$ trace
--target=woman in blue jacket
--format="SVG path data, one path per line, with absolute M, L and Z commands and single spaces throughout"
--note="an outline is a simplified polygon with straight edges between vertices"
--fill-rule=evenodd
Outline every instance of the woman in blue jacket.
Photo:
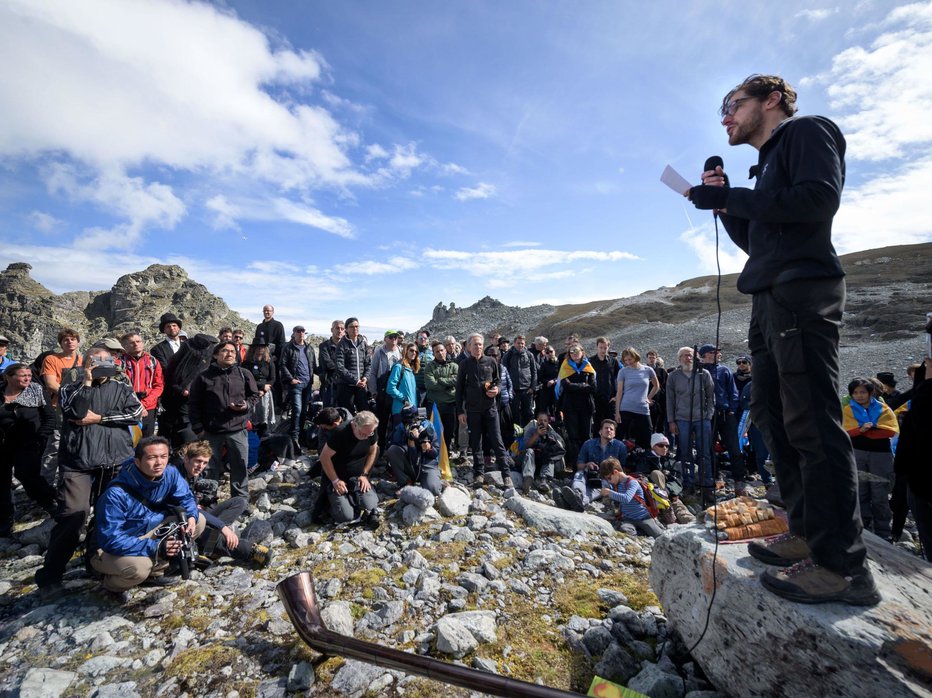
M 418 402 L 416 382 L 416 375 L 420 369 L 420 361 L 418 349 L 416 343 L 407 343 L 404 348 L 402 359 L 392 367 L 386 388 L 386 392 L 392 399 L 391 415 L 393 427 L 400 423 L 401 419 L 400 414 L 403 408 L 409 406 L 418 407 Z

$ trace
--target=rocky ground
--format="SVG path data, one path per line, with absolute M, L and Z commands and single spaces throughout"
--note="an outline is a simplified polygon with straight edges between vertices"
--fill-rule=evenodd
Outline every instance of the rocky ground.
M 271 544 L 276 556 L 268 569 L 253 569 L 226 559 L 172 587 L 138 587 L 123 604 L 100 592 L 76 559 L 65 578 L 68 594 L 53 602 L 41 603 L 31 579 L 40 562 L 50 523 L 36 520 L 18 523 L 13 538 L 0 541 L 0 694 L 25 696 L 279 696 L 297 694 L 312 696 L 467 696 L 469 692 L 353 660 L 318 655 L 299 640 L 274 590 L 277 582 L 302 570 L 312 571 L 328 628 L 366 640 L 584 694 L 596 673 L 652 695 L 695 697 L 717 695 L 671 633 L 646 579 L 653 541 L 614 532 L 603 518 L 556 509 L 537 491 L 525 497 L 497 486 L 475 491 L 457 483 L 437 498 L 416 487 L 397 492 L 394 484 L 382 478 L 378 485 L 385 517 L 379 530 L 311 525 L 309 511 L 317 486 L 306 479 L 307 458 L 291 466 L 253 478 L 250 485 L 256 507 L 242 534 Z

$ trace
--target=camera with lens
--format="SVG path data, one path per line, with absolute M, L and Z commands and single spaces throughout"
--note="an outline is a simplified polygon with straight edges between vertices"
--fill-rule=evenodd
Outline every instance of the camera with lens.
M 500 385 L 500 379 L 496 378 L 489 381 L 484 381 L 484 389 L 487 391 Z

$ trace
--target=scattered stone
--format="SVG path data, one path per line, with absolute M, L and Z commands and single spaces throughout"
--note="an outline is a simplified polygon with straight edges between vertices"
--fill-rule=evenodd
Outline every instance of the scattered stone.
M 402 518 L 405 524 L 411 526 L 423 521 L 438 520 L 442 517 L 431 505 L 425 509 L 413 504 L 407 504 L 402 511 Z
M 457 577 L 457 583 L 469 592 L 483 592 L 489 582 L 487 578 L 478 574 L 466 572 Z
M 442 515 L 449 517 L 463 516 L 468 513 L 470 504 L 472 500 L 469 494 L 458 487 L 454 486 L 450 486 L 443 490 L 438 499 L 437 507 Z
M 655 664 L 645 662 L 640 672 L 628 681 L 627 687 L 632 690 L 637 691 L 652 698 L 684 698 L 684 682 L 678 677 L 664 671 Z
M 561 509 L 532 501 L 523 497 L 515 496 L 507 500 L 505 506 L 516 513 L 524 519 L 528 525 L 543 531 L 548 531 L 571 537 L 582 534 L 614 535 L 614 530 L 608 521 L 592 514 L 580 513 Z
M 137 684 L 134 680 L 120 683 L 103 685 L 98 688 L 91 694 L 91 698 L 140 698 L 141 694 L 137 690 Z
M 472 661 L 472 667 L 484 671 L 491 673 L 498 673 L 496 661 L 486 658 L 478 657 L 474 657 Z
M 494 611 L 483 611 L 467 611 L 458 613 L 448 614 L 445 618 L 458 620 L 474 637 L 480 643 L 490 643 L 495 642 L 497 638 L 496 615 Z
M 274 534 L 271 524 L 267 521 L 260 519 L 254 519 L 244 528 L 240 538 L 246 539 L 255 543 L 268 544 L 273 540 Z
M 534 570 L 545 568 L 551 570 L 573 570 L 576 566 L 572 559 L 552 550 L 533 550 L 526 555 L 523 563 L 525 567 Z
M 19 695 L 23 698 L 58 698 L 66 691 L 78 675 L 74 672 L 57 670 L 46 668 L 29 668 L 19 687 Z
M 399 493 L 399 498 L 404 504 L 413 505 L 422 510 L 433 507 L 435 499 L 435 496 L 428 490 L 424 488 L 415 486 L 408 486 L 401 489 Z
M 288 692 L 295 692 L 306 691 L 315 683 L 315 675 L 313 665 L 307 662 L 302 662 L 293 665 L 288 675 L 287 682 L 287 688 Z
M 596 657 L 601 656 L 612 642 L 613 638 L 611 632 L 605 627 L 601 625 L 588 628 L 584 633 L 583 638 L 583 642 L 586 648 L 591 655 Z
M 438 620 L 435 626 L 437 651 L 450 655 L 459 660 L 468 653 L 476 649 L 479 644 L 474 636 L 461 621 L 449 614 Z
M 614 640 L 608 647 L 595 667 L 596 674 L 612 681 L 625 685 L 639 670 L 639 664 L 630 653 Z
M 354 625 L 353 620 L 351 603 L 344 601 L 336 601 L 327 604 L 321 611 L 321 616 L 325 626 L 329 629 L 340 634 L 352 637 L 354 634 L 353 629 Z
M 599 588 L 597 592 L 599 599 L 611 607 L 619 606 L 628 604 L 628 600 L 625 594 L 619 591 L 611 589 Z
M 376 665 L 348 658 L 334 676 L 330 688 L 335 692 L 346 695 L 353 695 L 368 689 L 374 695 L 378 695 L 375 687 L 380 683 L 380 679 L 386 675 L 386 671 Z

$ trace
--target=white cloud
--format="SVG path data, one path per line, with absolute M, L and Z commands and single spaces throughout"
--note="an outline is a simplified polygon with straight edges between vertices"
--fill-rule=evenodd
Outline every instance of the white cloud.
M 804 19 L 814 22 L 820 22 L 839 12 L 839 8 L 808 9 L 797 12 L 794 16 L 795 18 Z
M 396 256 L 390 258 L 384 262 L 369 260 L 352 262 L 345 267 L 344 271 L 352 275 L 371 275 L 390 274 L 401 271 L 415 268 L 419 266 L 416 261 L 405 257 Z
M 868 182 L 860 187 L 844 193 L 841 206 L 833 224 L 833 240 L 839 254 L 887 246 L 926 242 L 932 240 L 932 199 L 927 195 L 932 189 L 932 158 L 927 158 L 918 162 L 908 165 L 893 173 L 870 178 Z
M 155 226 L 165 229 L 171 229 L 182 219 L 186 211 L 185 205 L 173 192 L 171 187 L 157 182 L 147 183 L 140 177 L 130 177 L 117 168 L 111 168 L 90 176 L 71 165 L 58 163 L 51 166 L 44 175 L 50 193 L 63 195 L 75 202 L 87 202 L 128 221 L 117 225 L 111 230 L 95 228 L 82 238 L 86 244 L 102 245 L 106 247 L 129 247 L 136 243 L 145 228 Z
M 306 205 L 302 205 L 287 199 L 279 198 L 273 201 L 275 210 L 281 219 L 317 228 L 344 238 L 351 239 L 356 236 L 349 222 L 343 218 L 327 216 L 317 209 Z
M 806 79 L 803 84 L 825 84 L 833 109 L 838 111 L 837 121 L 845 132 L 848 142 L 847 159 L 852 160 L 882 161 L 915 156 L 915 147 L 932 145 L 932 121 L 927 117 L 932 109 L 932 89 L 927 81 L 916 76 L 932 74 L 932 4 L 917 4 L 894 9 L 881 24 L 889 30 L 878 36 L 868 48 L 853 46 L 835 56 L 829 71 Z
M 503 243 L 499 246 L 506 248 L 515 248 L 534 247 L 538 247 L 542 245 L 542 243 L 538 241 L 512 241 Z
M 445 270 L 453 269 L 464 271 L 474 276 L 483 278 L 484 282 L 496 287 L 507 287 L 521 284 L 539 274 L 550 274 L 549 268 L 576 265 L 581 261 L 612 262 L 639 260 L 637 256 L 630 253 L 619 251 L 596 251 L 578 250 L 566 251 L 547 249 L 527 249 L 469 252 L 465 251 L 432 249 L 428 248 L 422 254 L 423 259 L 436 269 Z
M 389 154 L 385 149 L 385 148 L 378 144 L 372 144 L 366 147 L 366 157 L 365 155 L 366 162 L 377 159 L 386 159 Z
M 698 258 L 699 262 L 698 274 L 717 274 L 715 231 L 712 223 L 704 223 L 698 226 L 692 226 L 679 235 L 679 240 L 687 244 L 694 252 Z M 720 223 L 718 258 L 722 274 L 726 274 L 740 272 L 748 258 L 746 254 L 734 245 Z M 682 275 L 688 279 L 696 274 L 687 272 Z
M 476 199 L 488 199 L 496 193 L 496 189 L 494 185 L 486 183 L 480 183 L 474 187 L 465 187 L 458 190 L 454 196 L 457 200 L 463 202 Z
M 34 228 L 43 232 L 50 232 L 58 228 L 62 225 L 63 221 L 51 215 L 37 210 L 28 213 L 28 219 L 30 223 Z
M 468 169 L 455 163 L 446 163 L 441 166 L 441 170 L 444 174 L 455 175 L 464 175 L 469 174 Z

